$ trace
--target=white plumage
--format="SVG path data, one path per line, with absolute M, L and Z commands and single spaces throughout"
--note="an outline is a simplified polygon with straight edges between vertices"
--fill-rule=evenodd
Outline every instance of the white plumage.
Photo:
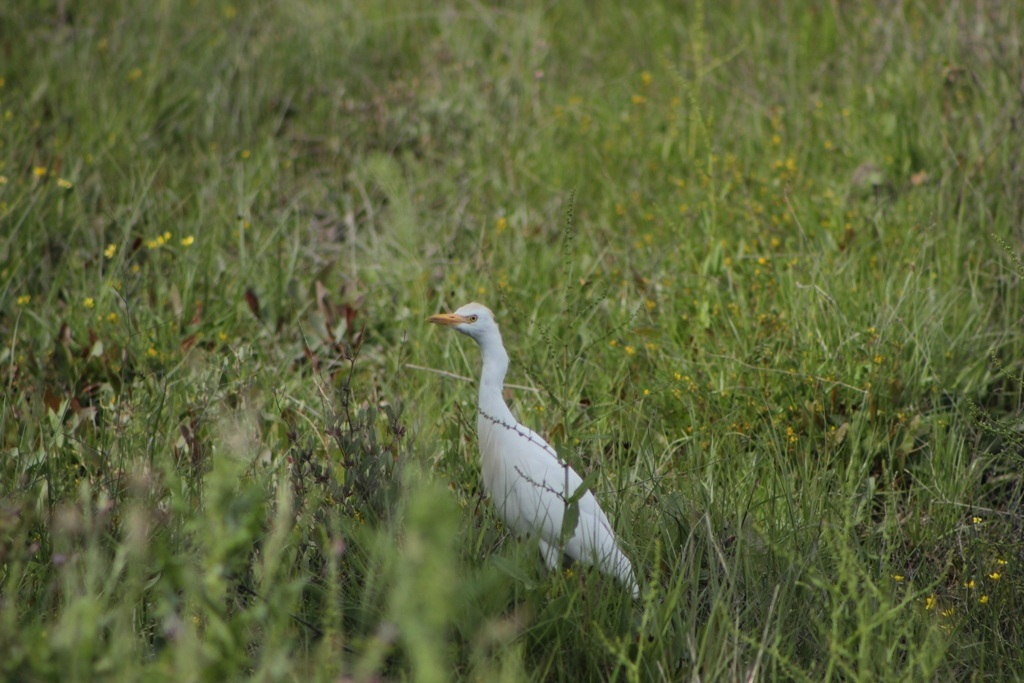
M 562 552 L 584 564 L 596 564 L 600 571 L 618 578 L 638 598 L 639 592 L 631 564 L 619 547 L 612 527 L 592 492 L 588 491 L 578 500 L 578 522 L 572 534 L 561 548 L 561 530 L 567 502 L 582 482 L 578 474 L 560 459 L 555 451 L 543 438 L 517 421 L 504 401 L 502 389 L 509 362 L 494 315 L 486 306 L 471 302 L 453 313 L 430 316 L 429 322 L 450 327 L 474 339 L 481 349 L 482 359 L 477 425 L 482 464 L 483 483 L 503 520 L 519 534 L 539 536 L 541 551 L 548 566 L 555 569 L 560 563 Z

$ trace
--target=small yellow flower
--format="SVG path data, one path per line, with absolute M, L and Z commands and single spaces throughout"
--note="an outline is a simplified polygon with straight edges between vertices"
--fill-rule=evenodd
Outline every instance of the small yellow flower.
M 827 139 L 824 142 L 824 149 L 829 150 L 833 149 L 833 144 L 831 140 Z
M 652 74 L 646 70 L 641 73 L 641 80 L 644 86 L 648 86 L 652 84 L 653 78 Z
M 626 345 L 624 351 L 625 349 L 626 354 L 631 356 L 635 354 L 636 352 L 636 348 L 630 345 Z
M 650 394 L 650 393 L 649 389 L 644 389 L 643 391 L 643 395 L 645 396 L 649 396 Z
M 642 95 L 636 94 L 632 94 L 631 100 L 634 105 L 640 105 L 646 102 L 646 98 Z
M 108 259 L 112 259 L 115 255 L 117 251 L 117 244 L 111 243 L 107 245 L 104 251 L 104 256 Z
M 191 246 L 194 242 L 194 236 L 190 235 L 185 237 L 180 240 L 181 245 L 185 247 Z
M 250 150 L 246 149 L 241 152 L 241 158 L 244 159 L 248 159 L 251 155 Z
M 996 564 L 1000 566 L 1004 566 L 1008 564 L 1008 561 L 1004 559 L 1000 558 L 996 560 Z
M 93 297 L 85 297 L 83 304 L 86 309 L 93 309 L 95 306 L 95 302 Z
M 978 516 L 974 516 L 973 518 L 972 516 L 972 523 L 975 524 L 979 524 L 983 522 L 983 518 Z
M 985 604 L 989 601 L 989 597 L 987 594 L 985 595 L 980 596 L 978 600 L 979 604 Z
M 941 615 L 945 617 L 951 617 L 954 613 L 954 609 L 951 607 L 941 611 Z
M 107 315 L 107 319 L 109 323 L 114 323 L 118 322 L 119 317 L 117 313 L 116 312 L 112 312 Z
M 999 572 L 994 572 L 990 574 L 989 573 L 989 578 L 994 581 L 998 581 L 1001 577 L 1001 573 Z
M 880 364 L 884 361 L 884 357 L 881 355 L 875 355 L 873 360 L 875 364 Z
M 44 177 L 47 173 L 46 167 L 38 166 L 33 168 L 33 175 L 38 178 Z
M 152 358 L 155 358 L 158 354 L 157 349 L 156 351 L 155 347 L 151 346 L 147 351 L 147 355 Z
M 163 242 L 165 243 L 171 239 L 172 235 L 170 231 L 165 231 L 162 236 Z
M 128 80 L 133 81 L 137 80 L 141 77 L 143 73 L 141 68 L 136 67 L 129 71 L 127 76 Z
M 220 331 L 218 334 L 218 339 L 222 342 L 226 342 L 228 339 L 228 335 L 225 331 Z
M 507 219 L 503 216 L 497 219 L 496 224 L 496 231 L 499 235 L 506 230 L 508 225 Z
M 58 187 L 65 189 L 69 189 L 73 187 L 72 182 L 64 178 L 59 178 L 57 182 Z
M 976 585 L 975 581 L 972 579 L 963 583 L 964 587 L 968 588 L 969 589 L 973 589 Z
M 4 175 L 0 175 L 0 185 L 4 185 L 8 182 L 8 178 Z
M 486 294 L 487 289 L 481 286 L 477 288 L 477 294 L 478 296 L 482 296 Z
M 894 581 L 898 583 L 903 582 L 905 577 L 903 575 L 897 574 L 893 574 L 895 575 L 891 575 L 891 577 Z
M 929 595 L 925 601 L 925 609 L 930 611 L 936 607 L 937 601 L 936 597 L 933 595 Z
M 650 352 L 654 352 L 657 348 L 656 344 L 655 344 L 651 342 L 647 342 L 649 343 L 645 343 L 645 349 Z
M 782 141 L 781 136 L 777 135 L 779 134 L 774 134 L 771 140 L 772 144 L 776 146 L 781 145 Z
M 20 306 L 24 306 L 30 303 L 31 299 L 31 295 L 22 295 L 17 298 L 16 303 Z
M 679 372 L 675 372 L 674 374 L 674 378 L 676 381 L 680 381 L 684 378 L 682 376 Z
M 618 344 L 617 340 L 613 339 L 609 341 L 609 345 L 612 349 L 613 348 L 617 347 Z

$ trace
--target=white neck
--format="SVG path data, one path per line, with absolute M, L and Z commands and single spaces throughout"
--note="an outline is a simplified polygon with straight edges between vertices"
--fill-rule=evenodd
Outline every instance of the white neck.
M 500 332 L 495 328 L 492 333 L 477 339 L 482 354 L 482 366 L 479 390 L 479 408 L 484 414 L 492 419 L 511 424 L 517 423 L 503 398 L 503 385 L 509 362 L 509 357 L 502 343 Z

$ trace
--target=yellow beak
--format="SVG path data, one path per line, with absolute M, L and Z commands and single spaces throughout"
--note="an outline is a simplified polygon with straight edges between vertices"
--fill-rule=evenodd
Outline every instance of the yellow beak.
M 451 313 L 433 315 L 427 318 L 427 322 L 445 326 L 455 326 L 464 323 L 470 322 L 463 316 Z

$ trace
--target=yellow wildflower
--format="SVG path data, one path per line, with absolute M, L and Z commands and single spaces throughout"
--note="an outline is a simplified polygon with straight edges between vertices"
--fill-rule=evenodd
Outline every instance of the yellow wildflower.
M 31 299 L 31 295 L 22 295 L 17 298 L 16 303 L 20 306 L 24 306 L 30 303 Z
M 83 304 L 86 309 L 93 309 L 95 306 L 95 302 L 93 297 L 85 297 Z

